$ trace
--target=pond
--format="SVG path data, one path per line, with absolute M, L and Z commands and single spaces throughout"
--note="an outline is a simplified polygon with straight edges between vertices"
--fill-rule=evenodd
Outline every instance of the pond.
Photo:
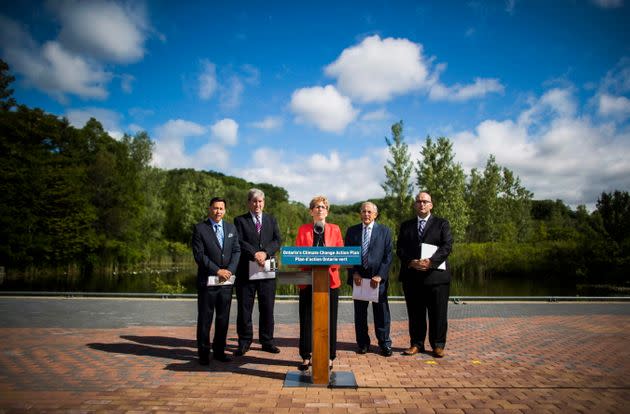
M 44 276 L 24 276 L 14 277 L 10 274 L 0 277 L 0 291 L 72 292 L 131 293 L 195 293 L 196 267 L 158 271 L 136 272 L 116 274 L 69 275 L 59 274 Z M 618 288 L 607 286 L 598 286 L 580 285 L 573 281 L 559 280 L 552 278 L 530 279 L 520 277 L 478 276 L 462 278 L 455 276 L 451 284 L 450 296 L 625 296 L 630 296 L 629 288 Z M 389 291 L 389 296 L 402 296 L 402 288 L 399 282 L 391 280 Z M 293 295 L 298 293 L 294 286 L 278 285 L 277 294 Z M 351 295 L 350 288 L 344 284 L 340 295 Z

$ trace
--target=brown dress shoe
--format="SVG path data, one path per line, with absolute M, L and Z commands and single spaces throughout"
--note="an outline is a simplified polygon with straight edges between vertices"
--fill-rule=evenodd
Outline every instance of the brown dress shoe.
M 435 357 L 439 358 L 443 358 L 445 353 L 444 354 L 444 349 L 440 347 L 436 347 L 434 350 L 434 353 Z
M 403 351 L 403 355 L 411 356 L 416 354 L 420 352 L 420 349 L 416 346 L 411 346 L 411 347 Z

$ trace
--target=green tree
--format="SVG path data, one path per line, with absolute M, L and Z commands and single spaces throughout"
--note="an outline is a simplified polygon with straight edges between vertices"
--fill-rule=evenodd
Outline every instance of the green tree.
M 440 137 L 435 142 L 428 136 L 421 151 L 422 158 L 417 161 L 416 169 L 417 179 L 416 184 L 420 191 L 425 191 L 431 194 L 434 204 L 434 213 L 449 220 L 455 240 L 463 241 L 469 219 L 468 209 L 465 199 L 465 190 L 466 186 L 465 175 L 461 164 L 455 162 L 452 144 L 448 138 Z
M 412 203 L 412 191 L 413 189 L 411 181 L 412 165 L 408 149 L 408 145 L 404 142 L 403 129 L 403 120 L 396 123 L 391 126 L 392 135 L 392 139 L 384 137 L 389 149 L 390 157 L 384 167 L 386 176 L 385 182 L 382 185 L 387 198 L 391 199 L 393 218 L 397 226 L 412 213 L 411 209 Z
M 627 244 L 630 248 L 630 194 L 626 191 L 616 191 L 609 193 L 603 192 L 599 198 L 596 205 L 597 209 L 597 213 L 601 216 L 604 227 L 610 238 L 620 245 Z
M 475 169 L 472 170 L 466 193 L 466 198 L 470 213 L 470 220 L 467 232 L 467 239 L 474 242 L 482 242 L 497 241 L 510 242 L 527 241 L 530 225 L 530 214 L 532 193 L 522 186 L 519 179 L 508 168 L 503 168 L 497 164 L 494 156 L 490 155 L 482 174 Z
M 16 105 L 16 101 L 12 96 L 14 91 L 9 86 L 15 79 L 15 77 L 9 74 L 9 66 L 4 60 L 0 59 L 0 110 L 7 111 Z

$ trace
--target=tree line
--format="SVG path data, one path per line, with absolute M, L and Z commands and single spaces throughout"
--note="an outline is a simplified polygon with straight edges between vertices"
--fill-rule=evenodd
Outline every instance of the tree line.
M 187 169 L 165 170 L 151 166 L 152 141 L 146 131 L 113 139 L 96 119 L 90 119 L 83 128 L 74 128 L 66 119 L 20 104 L 13 99 L 10 84 L 14 81 L 5 62 L 0 61 L 0 264 L 10 271 L 71 268 L 79 272 L 109 271 L 148 265 L 191 264 L 190 241 L 192 225 L 206 217 L 207 201 L 218 194 L 228 200 L 227 221 L 247 210 L 247 189 L 257 187 L 266 192 L 267 210 L 277 218 L 285 244 L 293 244 L 299 224 L 311 221 L 307 206 L 290 200 L 286 189 L 266 183 L 254 183 L 218 172 Z M 385 138 L 391 157 L 385 167 L 384 198 L 371 200 L 379 207 L 379 219 L 396 233 L 401 222 L 413 215 L 413 192 L 420 189 L 430 192 L 434 200 L 434 213 L 450 220 L 456 241 L 451 261 L 455 274 L 461 276 L 495 274 L 580 278 L 585 281 L 612 281 L 625 284 L 630 268 L 630 205 L 628 191 L 603 192 L 593 213 L 581 205 L 574 211 L 559 200 L 536 200 L 509 168 L 501 167 L 491 155 L 483 170 L 472 169 L 467 175 L 456 161 L 449 138 L 426 139 L 417 164 L 412 164 L 401 121 L 391 126 L 392 136 Z M 328 220 L 345 229 L 359 221 L 359 202 L 351 205 L 332 205 Z

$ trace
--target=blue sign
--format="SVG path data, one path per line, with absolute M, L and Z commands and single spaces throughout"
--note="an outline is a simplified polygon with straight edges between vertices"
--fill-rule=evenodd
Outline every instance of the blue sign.
M 281 249 L 283 265 L 296 265 L 315 266 L 320 265 L 324 266 L 335 265 L 356 265 L 361 264 L 361 246 L 333 247 L 310 247 L 288 246 Z

